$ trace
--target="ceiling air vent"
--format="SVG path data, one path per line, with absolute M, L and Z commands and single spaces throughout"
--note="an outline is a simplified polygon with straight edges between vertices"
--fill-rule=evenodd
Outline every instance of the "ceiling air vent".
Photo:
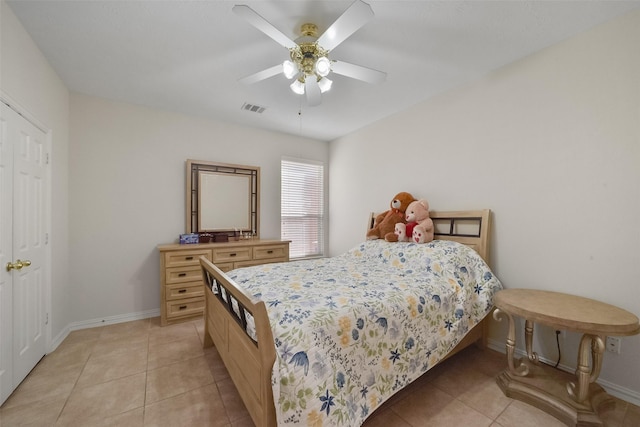
M 261 106 L 256 105 L 247 103 L 244 103 L 242 107 L 243 110 L 254 112 L 260 114 L 264 112 L 266 108 Z

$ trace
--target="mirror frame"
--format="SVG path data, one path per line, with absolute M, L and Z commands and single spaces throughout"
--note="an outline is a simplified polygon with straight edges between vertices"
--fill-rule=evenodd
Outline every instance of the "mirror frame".
M 227 174 L 231 176 L 241 176 L 249 178 L 248 204 L 249 208 L 249 220 L 250 228 L 239 230 L 244 233 L 248 232 L 252 233 L 254 238 L 259 238 L 259 205 L 260 183 L 260 168 L 255 166 L 240 165 L 206 161 L 188 159 L 186 162 L 186 233 L 221 233 L 231 236 L 235 230 L 231 229 L 199 230 L 201 211 L 201 205 L 199 184 L 201 171 L 223 175 Z

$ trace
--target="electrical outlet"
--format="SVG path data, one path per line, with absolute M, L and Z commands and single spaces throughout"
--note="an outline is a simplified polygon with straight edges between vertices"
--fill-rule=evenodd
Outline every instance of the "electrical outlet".
M 610 336 L 606 338 L 606 347 L 607 351 L 619 354 L 621 353 L 621 338 L 619 337 L 610 337 Z

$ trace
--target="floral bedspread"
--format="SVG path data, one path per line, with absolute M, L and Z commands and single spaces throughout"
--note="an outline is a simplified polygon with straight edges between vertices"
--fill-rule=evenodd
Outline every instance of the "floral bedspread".
M 454 242 L 437 240 L 427 244 L 396 243 L 374 240 L 365 242 L 344 254 L 333 258 L 264 265 L 240 269 L 228 273 L 233 280 L 266 303 L 275 341 L 276 355 L 272 381 L 278 424 L 294 424 L 314 426 L 359 426 L 382 403 L 440 361 L 492 308 L 492 296 L 503 287 L 479 255 L 470 248 Z

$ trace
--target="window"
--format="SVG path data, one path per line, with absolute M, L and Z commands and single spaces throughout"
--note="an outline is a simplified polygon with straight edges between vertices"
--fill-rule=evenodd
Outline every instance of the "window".
M 301 258 L 324 256 L 324 202 L 323 198 L 324 176 L 324 167 L 322 163 L 300 160 L 282 159 L 281 164 L 281 239 L 290 240 L 290 259 Z

